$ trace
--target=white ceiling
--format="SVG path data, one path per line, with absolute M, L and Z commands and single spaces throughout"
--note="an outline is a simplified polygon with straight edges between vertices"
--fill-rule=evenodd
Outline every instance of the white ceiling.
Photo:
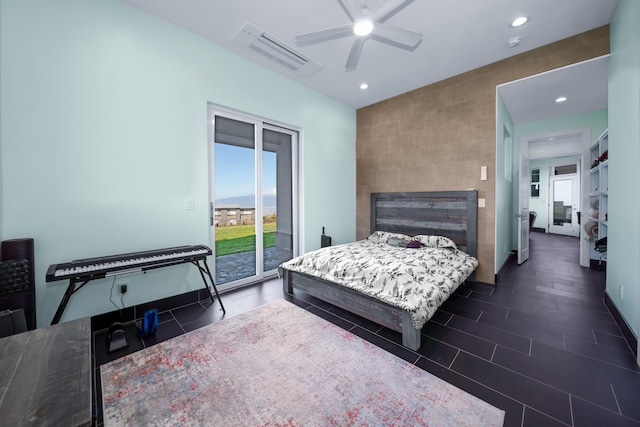
M 355 108 L 360 108 L 444 79 L 609 23 L 617 0 L 414 0 L 384 23 L 423 34 L 423 40 L 413 52 L 381 43 L 373 38 L 366 41 L 357 68 L 346 73 L 345 65 L 355 35 L 302 47 L 296 45 L 295 36 L 349 23 L 350 18 L 337 0 L 233 0 L 123 0 L 241 55 Z M 322 69 L 309 77 L 302 77 L 237 45 L 232 41 L 248 21 L 321 65 Z M 531 16 L 531 21 L 519 28 L 510 28 L 511 20 L 520 15 Z M 516 35 L 522 38 L 520 45 L 514 48 L 507 47 L 507 41 Z M 363 0 L 372 11 L 386 0 Z M 371 86 L 365 92 L 359 89 L 360 82 L 366 82 Z M 524 99 L 534 99 L 539 92 L 535 90 Z M 518 111 L 518 117 L 526 112 Z
M 543 120 L 558 116 L 571 115 L 608 107 L 608 75 L 609 55 L 601 57 L 526 78 L 499 86 L 498 91 L 506 106 L 514 123 Z M 561 96 L 566 97 L 566 102 L 556 103 L 555 99 Z

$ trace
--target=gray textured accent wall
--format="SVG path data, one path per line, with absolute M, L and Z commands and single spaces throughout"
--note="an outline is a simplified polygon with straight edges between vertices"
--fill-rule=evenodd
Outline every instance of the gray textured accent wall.
M 496 108 L 496 85 L 600 56 L 609 53 L 609 25 L 562 40 L 363 108 L 357 111 L 356 168 L 356 212 L 357 218 L 356 238 L 363 239 L 370 233 L 370 196 L 371 192 L 440 191 L 475 189 L 479 192 L 478 197 L 486 199 L 486 207 L 478 210 L 478 258 L 480 262 L 476 277 L 481 282 L 494 284 Z M 487 181 L 480 181 L 480 166 L 488 166 L 488 177 Z

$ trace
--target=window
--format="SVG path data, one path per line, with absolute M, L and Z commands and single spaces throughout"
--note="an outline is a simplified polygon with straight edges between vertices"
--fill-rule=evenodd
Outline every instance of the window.
M 533 198 L 539 198 L 540 192 L 540 169 L 531 169 L 531 190 L 530 197 Z
M 560 175 L 573 174 L 577 173 L 577 164 L 571 164 L 569 165 L 559 166 L 555 166 L 554 169 L 554 175 Z

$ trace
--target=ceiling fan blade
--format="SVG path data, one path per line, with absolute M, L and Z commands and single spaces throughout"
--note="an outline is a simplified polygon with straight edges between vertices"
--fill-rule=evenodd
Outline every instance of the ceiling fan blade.
M 318 31 L 296 36 L 296 44 L 300 46 L 304 46 L 353 35 L 353 28 L 352 24 L 348 24 Z
M 379 24 L 374 26 L 372 34 L 378 41 L 407 49 L 413 49 L 419 44 L 422 38 L 422 34 L 402 29 Z
M 351 18 L 352 22 L 355 22 L 356 19 L 363 16 L 363 12 L 359 0 L 338 0 L 339 3 L 345 11 Z
M 383 22 L 385 21 L 397 13 L 402 9 L 414 1 L 415 0 L 386 0 L 376 9 L 371 13 L 371 19 L 375 22 Z
M 362 50 L 366 38 L 356 38 L 353 44 L 345 67 L 345 71 L 352 71 L 356 69 Z

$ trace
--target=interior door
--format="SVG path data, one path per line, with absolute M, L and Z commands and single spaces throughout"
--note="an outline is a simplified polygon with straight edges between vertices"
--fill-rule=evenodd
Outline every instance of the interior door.
M 579 227 L 577 219 L 577 214 L 579 203 L 579 182 L 577 174 L 572 174 L 568 175 L 554 175 L 550 177 L 549 184 L 549 232 L 552 233 L 578 237 L 579 235 Z
M 520 169 L 518 213 L 518 253 L 517 260 L 518 264 L 524 263 L 529 257 L 529 205 L 530 177 L 530 162 L 528 157 L 522 156 L 520 158 Z

